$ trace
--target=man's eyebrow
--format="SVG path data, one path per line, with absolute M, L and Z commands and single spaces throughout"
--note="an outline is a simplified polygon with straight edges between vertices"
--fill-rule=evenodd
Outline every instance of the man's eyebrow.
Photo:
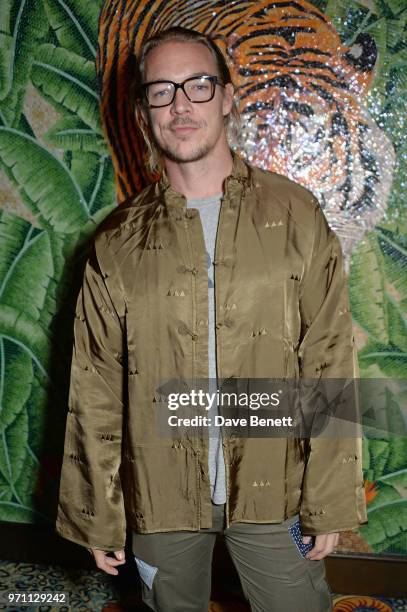
M 205 75 L 209 75 L 212 73 L 209 71 L 198 71 L 200 72 L 196 72 L 192 74 L 191 73 L 191 78 L 197 76 Z
M 198 71 L 189 75 L 189 76 L 181 80 L 183 81 L 187 79 L 205 75 L 211 75 L 211 72 L 205 71 Z M 156 81 L 171 81 L 173 80 L 167 77 L 159 77 L 157 78 L 151 79 L 149 80 L 153 82 Z

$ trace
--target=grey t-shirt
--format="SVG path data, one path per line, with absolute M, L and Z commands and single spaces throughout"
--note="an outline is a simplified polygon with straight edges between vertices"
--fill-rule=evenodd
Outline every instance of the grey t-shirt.
M 217 227 L 222 193 L 211 197 L 196 199 L 190 199 L 186 202 L 188 207 L 198 209 L 202 223 L 207 253 L 208 281 L 208 327 L 209 331 L 208 344 L 209 371 L 208 372 L 209 384 L 208 393 L 215 393 L 217 389 L 216 354 L 215 317 L 214 272 L 213 262 L 214 257 Z M 209 471 L 212 501 L 216 504 L 222 504 L 226 502 L 226 491 L 225 468 L 221 432 L 220 428 L 213 425 L 215 416 L 218 412 L 218 407 L 215 401 L 211 409 L 206 413 L 212 422 L 212 426 L 209 430 L 209 452 L 208 467 Z

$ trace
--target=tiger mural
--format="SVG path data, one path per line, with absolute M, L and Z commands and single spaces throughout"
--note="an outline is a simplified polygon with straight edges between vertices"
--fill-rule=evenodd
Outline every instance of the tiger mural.
M 211 36 L 228 59 L 242 120 L 240 132 L 232 146 L 241 156 L 254 165 L 283 174 L 309 188 L 319 200 L 330 224 L 341 239 L 347 268 L 352 245 L 383 216 L 391 187 L 395 158 L 392 144 L 369 115 L 366 106 L 366 97 L 372 84 L 377 56 L 376 44 L 369 35 L 360 33 L 349 48 L 342 44 L 338 33 L 327 17 L 312 4 L 303 0 L 244 1 L 192 0 L 105 0 L 99 19 L 99 40 L 96 64 L 100 90 L 102 124 L 113 158 L 119 203 L 131 197 L 157 177 L 149 175 L 145 162 L 144 143 L 135 123 L 130 93 L 135 77 L 136 58 L 143 41 L 156 31 L 175 25 L 192 28 Z

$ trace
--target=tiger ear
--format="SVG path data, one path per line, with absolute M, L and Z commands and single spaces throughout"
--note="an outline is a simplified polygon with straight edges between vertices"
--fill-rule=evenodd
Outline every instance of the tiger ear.
M 341 68 L 342 74 L 348 82 L 351 90 L 355 91 L 359 95 L 366 96 L 372 84 L 375 74 L 375 68 L 378 55 L 378 49 L 374 39 L 370 34 L 363 32 L 359 34 L 350 47 L 345 47 L 346 52 L 341 56 L 345 60 Z

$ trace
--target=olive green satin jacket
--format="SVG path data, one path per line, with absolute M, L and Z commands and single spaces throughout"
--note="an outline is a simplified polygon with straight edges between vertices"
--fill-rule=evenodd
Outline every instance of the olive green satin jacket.
M 190 379 L 208 377 L 208 285 L 206 248 L 198 210 L 186 207 L 186 198 L 171 187 L 165 171 L 159 180 L 109 214 L 96 231 L 76 306 L 70 392 L 56 529 L 61 536 L 86 547 L 115 551 L 124 548 L 127 527 L 142 534 L 212 527 L 212 512 L 208 467 L 208 438 L 190 435 L 175 440 L 156 435 L 156 388 L 165 378 Z M 233 170 L 226 180 L 221 204 L 215 256 L 216 335 L 218 377 L 289 378 L 350 378 L 359 376 L 340 240 L 329 227 L 317 200 L 309 190 L 281 175 L 252 167 L 233 153 Z M 362 437 L 340 438 L 312 437 L 302 453 L 292 437 L 248 438 L 223 436 L 227 483 L 226 526 L 236 522 L 279 523 L 299 512 L 303 533 L 316 535 L 356 528 L 367 521 L 362 468 Z

